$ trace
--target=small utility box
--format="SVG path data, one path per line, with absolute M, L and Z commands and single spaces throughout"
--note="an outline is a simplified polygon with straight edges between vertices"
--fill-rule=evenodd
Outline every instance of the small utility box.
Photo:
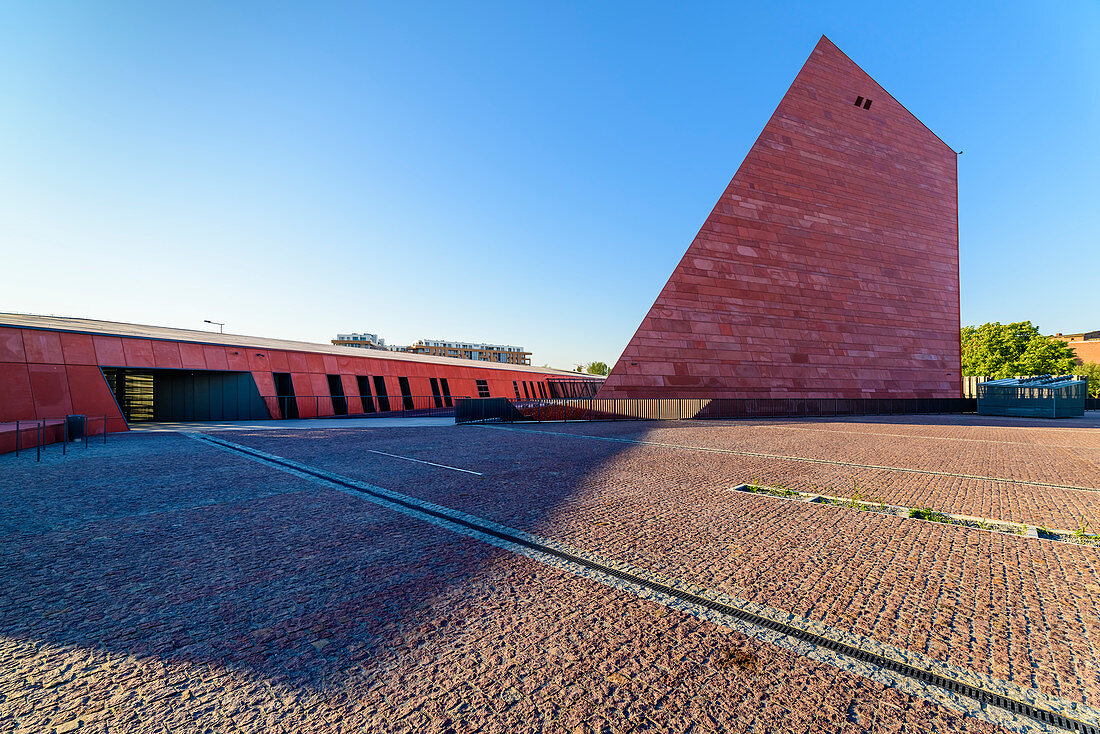
M 83 415 L 67 415 L 66 418 L 68 439 L 73 442 L 84 439 L 86 428 L 86 417 Z
M 1087 392 L 1087 379 L 1079 376 L 1058 376 L 1044 375 L 1034 377 L 1001 379 L 979 383 L 977 387 L 977 413 L 981 415 L 1055 418 L 1070 417 L 1083 417 Z

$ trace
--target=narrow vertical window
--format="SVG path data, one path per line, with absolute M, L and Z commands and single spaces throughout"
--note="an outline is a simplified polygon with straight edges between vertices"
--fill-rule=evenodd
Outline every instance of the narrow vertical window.
M 400 391 L 403 399 L 403 406 L 405 410 L 412 410 L 414 407 L 414 402 L 411 393 L 410 383 L 407 377 L 399 377 L 398 379 Z
M 391 410 L 386 384 L 383 376 L 374 376 L 375 391 L 378 400 L 379 410 L 383 412 L 387 412 Z

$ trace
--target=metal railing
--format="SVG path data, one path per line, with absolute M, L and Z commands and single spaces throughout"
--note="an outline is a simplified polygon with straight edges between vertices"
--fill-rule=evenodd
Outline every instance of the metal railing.
M 674 420 L 823 417 L 908 414 L 960 414 L 976 412 L 976 400 L 963 398 L 868 398 L 846 399 L 760 398 L 733 399 L 729 398 L 692 399 L 666 398 L 590 398 L 547 400 L 513 400 L 506 398 L 462 399 L 456 405 L 456 423 L 487 422 L 548 422 L 640 420 Z
M 68 417 L 0 421 L 0 453 L 14 452 L 17 458 L 23 452 L 34 448 L 37 461 L 41 462 L 41 456 L 49 445 L 60 443 L 62 455 L 66 455 L 70 441 Z M 115 416 L 104 415 L 102 416 L 84 416 L 83 435 L 74 441 L 82 441 L 85 449 L 89 447 L 89 437 L 94 434 L 92 428 L 95 422 L 99 422 L 100 430 L 93 435 L 102 435 L 102 443 L 107 443 L 108 425 L 110 420 L 120 420 Z M 6 449 L 9 431 L 14 434 L 14 449 Z M 24 433 L 31 433 L 30 442 L 25 438 Z
M 268 419 L 277 417 L 282 419 L 328 417 L 451 417 L 455 415 L 455 401 L 466 400 L 468 396 L 434 395 L 397 395 L 334 395 L 312 396 L 290 395 L 261 396 L 269 411 Z

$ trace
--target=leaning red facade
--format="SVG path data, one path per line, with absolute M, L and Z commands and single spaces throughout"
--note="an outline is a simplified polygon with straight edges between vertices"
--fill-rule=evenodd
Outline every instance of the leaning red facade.
M 397 410 L 406 384 L 410 395 L 431 397 L 443 379 L 452 398 L 486 395 L 494 397 L 548 397 L 550 382 L 580 380 L 582 376 L 557 370 L 336 347 L 82 320 L 0 314 L 0 423 L 62 418 L 72 413 L 97 418 L 88 422 L 91 433 L 101 432 L 105 415 L 107 431 L 127 431 L 127 423 L 103 372 L 108 369 L 163 370 L 195 373 L 234 373 L 251 375 L 269 418 L 282 418 L 288 402 L 277 398 L 274 374 L 290 374 L 296 417 L 306 418 L 335 415 L 329 376 L 339 376 L 347 414 L 363 413 L 358 377 L 381 380 Z M 12 425 L 0 429 L 0 453 L 16 447 Z M 24 446 L 33 445 L 35 427 L 25 426 Z M 51 428 L 50 440 L 56 440 L 58 428 Z M 157 336 L 140 336 L 141 331 Z
M 960 397 L 959 295 L 956 154 L 835 46 L 823 37 L 790 87 L 600 390 L 599 397 L 859 398 L 864 397 L 931 398 Z

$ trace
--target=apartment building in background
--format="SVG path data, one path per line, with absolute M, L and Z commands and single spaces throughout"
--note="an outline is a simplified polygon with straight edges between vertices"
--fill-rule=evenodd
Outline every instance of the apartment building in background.
M 335 346 L 339 346 L 374 349 L 388 350 L 385 340 L 381 338 L 376 334 L 370 333 L 349 333 L 345 334 L 337 334 L 336 338 L 330 341 Z
M 531 365 L 531 353 L 520 346 L 480 343 L 474 343 L 429 339 L 421 339 L 408 346 L 389 345 L 375 333 L 356 333 L 338 334 L 337 338 L 330 340 L 333 345 L 437 356 L 516 365 Z
M 406 347 L 398 348 L 402 351 L 413 353 L 517 365 L 531 365 L 531 352 L 525 351 L 523 347 L 510 345 L 456 342 L 440 340 L 425 340 L 421 339 Z

